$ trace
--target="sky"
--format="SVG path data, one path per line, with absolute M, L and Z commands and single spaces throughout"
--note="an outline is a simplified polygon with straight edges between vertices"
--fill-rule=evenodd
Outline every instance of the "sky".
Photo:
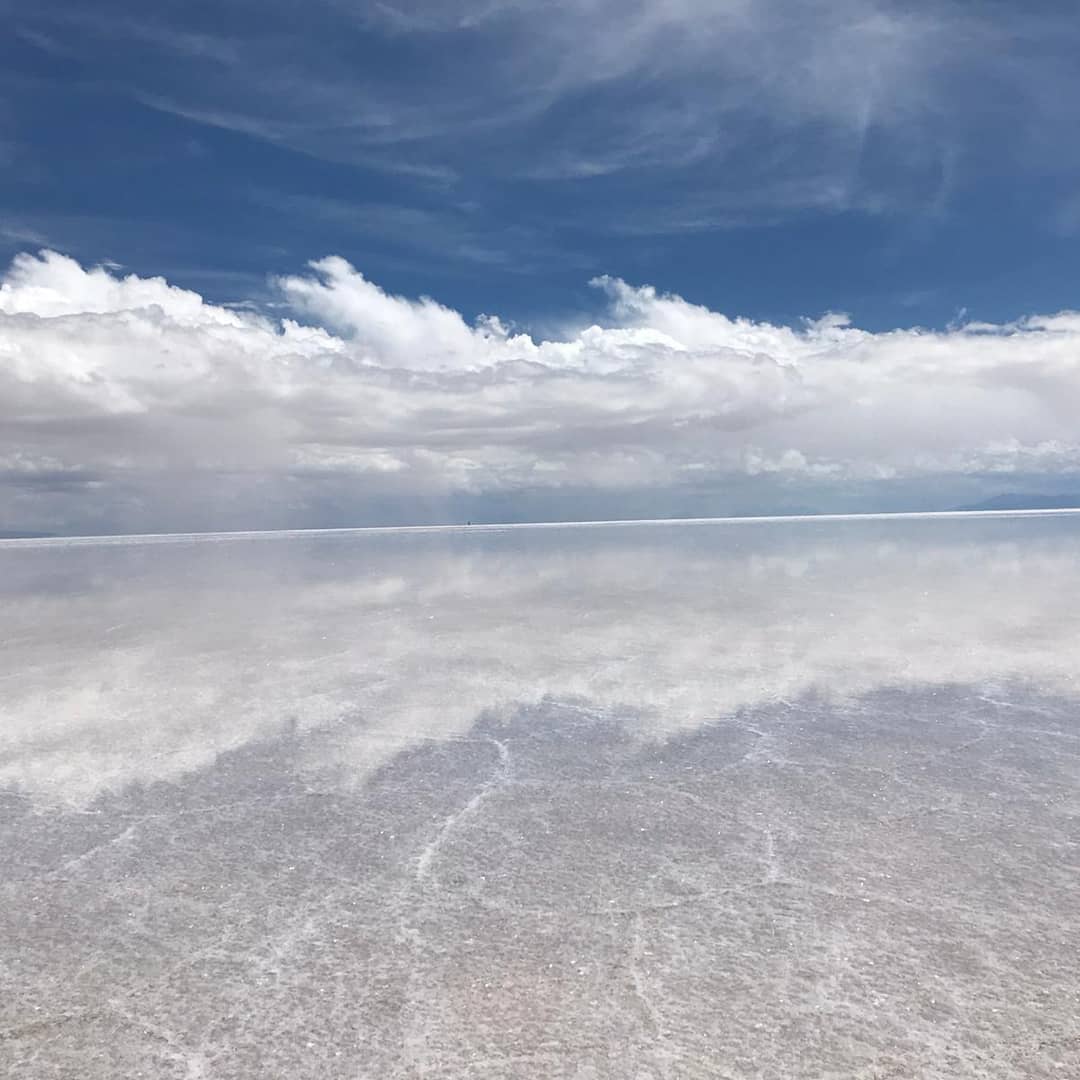
M 0 3 L 0 336 L 0 530 L 75 533 L 720 514 L 954 508 L 1002 492 L 1080 492 L 1080 254 L 1080 11 L 1072 4 L 908 0 L 464 0 L 159 3 Z

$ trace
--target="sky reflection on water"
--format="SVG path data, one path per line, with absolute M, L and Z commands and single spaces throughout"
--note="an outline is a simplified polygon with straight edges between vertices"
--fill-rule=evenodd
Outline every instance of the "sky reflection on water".
M 81 802 L 134 781 L 170 780 L 212 763 L 218 754 L 294 726 L 301 732 L 349 718 L 349 733 L 334 748 L 340 783 L 356 784 L 398 751 L 420 741 L 464 735 L 482 712 L 552 699 L 610 713 L 643 738 L 662 738 L 756 706 L 815 694 L 840 701 L 881 688 L 962 684 L 999 697 L 1017 682 L 1056 695 L 1075 695 L 1080 636 L 1079 516 L 749 523 L 321 535 L 194 542 L 0 545 L 0 604 L 5 615 L 0 683 L 0 783 L 50 801 Z

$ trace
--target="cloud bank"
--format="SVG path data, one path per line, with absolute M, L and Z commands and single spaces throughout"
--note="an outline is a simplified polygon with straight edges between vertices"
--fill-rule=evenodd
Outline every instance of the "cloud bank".
M 608 301 L 603 324 L 568 320 L 557 340 L 537 340 L 487 315 L 473 321 L 433 300 L 391 296 L 340 257 L 321 258 L 300 274 L 274 280 L 278 304 L 262 311 L 220 307 L 159 278 L 143 279 L 46 251 L 15 258 L 0 287 L 0 528 L 99 531 L 290 526 L 446 518 L 451 505 L 507 507 L 540 497 L 555 516 L 589 516 L 588 505 L 666 506 L 671 492 L 694 492 L 713 510 L 768 510 L 789 502 L 828 510 L 853 493 L 880 502 L 889 490 L 933 490 L 937 499 L 1027 485 L 1064 489 L 1080 483 L 1080 312 L 1035 316 L 1007 325 L 965 324 L 945 330 L 861 331 L 837 314 L 789 327 L 732 318 L 674 296 L 605 276 L 592 282 Z

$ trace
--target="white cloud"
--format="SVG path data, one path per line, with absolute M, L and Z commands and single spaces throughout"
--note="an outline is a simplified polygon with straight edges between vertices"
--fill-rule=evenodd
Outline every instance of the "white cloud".
M 93 505 L 93 520 L 106 527 L 143 515 L 143 527 L 166 527 L 168 507 L 203 507 L 209 527 L 221 502 L 247 496 L 292 524 L 305 522 L 313 491 L 351 506 L 353 520 L 364 520 L 366 499 L 546 489 L 663 490 L 689 484 L 717 491 L 749 481 L 797 485 L 809 502 L 854 483 L 991 474 L 1042 475 L 1048 484 L 1080 477 L 1075 418 L 1080 412 L 1080 314 L 1066 312 L 1005 325 L 868 333 L 833 315 L 792 328 L 729 317 L 676 297 L 607 277 L 594 282 L 609 296 L 608 319 L 545 342 L 509 332 L 493 316 L 473 324 L 437 301 L 390 296 L 339 257 L 314 262 L 309 272 L 275 281 L 287 319 L 215 306 L 191 291 L 46 253 L 18 257 L 0 284 L 0 479 L 11 492 L 0 527 L 71 525 Z
M 107 17 L 67 0 L 39 13 L 20 12 L 21 32 L 46 36 L 120 90 L 157 109 L 330 159 L 363 163 L 433 180 L 548 177 L 583 178 L 616 174 L 685 174 L 690 188 L 659 192 L 653 182 L 633 201 L 638 228 L 711 228 L 725 219 L 818 207 L 934 206 L 970 153 L 1061 169 L 1064 104 L 1075 95 L 1075 18 L 1043 13 L 1036 19 L 1002 5 L 858 0 L 525 0 L 487 3 L 434 1 L 356 6 L 318 0 L 306 8 L 305 32 L 298 37 L 290 5 L 266 2 L 258 20 L 222 18 L 212 33 L 183 6 L 167 14 L 124 2 Z M 628 221 L 626 191 L 616 214 L 590 199 L 591 226 L 618 227 Z M 387 55 L 388 64 L 365 63 L 372 50 Z M 123 64 L 125 52 L 141 57 L 137 67 Z M 688 194 L 699 204 L 686 216 Z M 1016 151 L 1003 156 L 1003 139 Z
M 482 341 L 459 314 L 426 297 L 416 301 L 389 295 L 339 257 L 329 257 L 310 264 L 317 276 L 292 276 L 279 279 L 278 285 L 291 307 L 345 334 L 352 346 L 376 362 L 383 357 L 391 357 L 393 365 L 424 368 L 469 365 L 476 361 Z

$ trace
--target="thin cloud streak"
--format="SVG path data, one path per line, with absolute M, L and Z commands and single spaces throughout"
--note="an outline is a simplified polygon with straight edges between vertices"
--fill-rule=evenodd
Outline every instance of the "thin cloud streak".
M 212 27 L 189 14 L 144 13 L 121 3 L 105 14 L 62 5 L 41 13 L 16 12 L 20 32 L 78 53 L 89 74 L 150 107 L 334 161 L 354 162 L 444 184 L 497 173 L 505 179 L 576 180 L 653 170 L 675 176 L 689 169 L 726 188 L 725 201 L 762 202 L 761 177 L 769 176 L 787 212 L 797 179 L 809 171 L 822 186 L 849 192 L 851 205 L 934 201 L 940 179 L 967 150 L 973 97 L 993 101 L 1008 134 L 1012 114 L 1053 119 L 1070 74 L 1053 58 L 1078 29 L 1070 20 L 1023 20 L 1002 10 L 952 3 L 902 5 L 885 0 L 667 0 L 663 3 L 580 0 L 494 4 L 423 2 L 356 9 L 328 0 L 312 4 L 299 39 L 290 8 L 264 4 L 254 26 L 244 4 L 234 0 Z M 118 44 L 157 62 L 98 70 L 99 57 L 115 57 Z M 375 46 L 403 62 L 390 66 L 356 62 Z M 431 72 L 431 83 L 417 78 L 418 65 Z M 1026 137 L 1033 147 L 1044 136 L 1032 129 Z

